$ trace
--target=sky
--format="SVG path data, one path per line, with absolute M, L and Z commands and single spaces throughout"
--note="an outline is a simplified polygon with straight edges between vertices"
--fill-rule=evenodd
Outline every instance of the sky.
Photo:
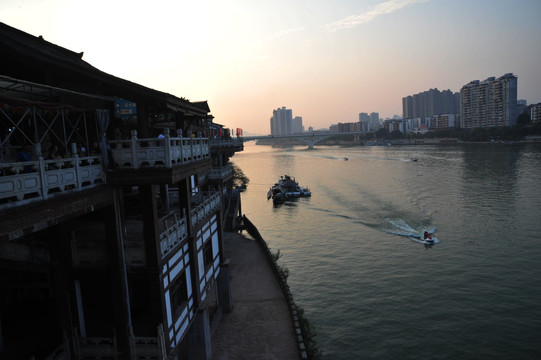
M 294 116 L 302 116 L 304 128 L 324 129 L 335 123 L 357 122 L 361 112 L 378 112 L 381 118 L 402 115 L 402 98 L 434 88 L 456 92 L 469 82 L 512 73 L 518 77 L 518 97 L 529 104 L 541 102 L 541 0 L 226 0 L 1 0 L 0 5 L 0 21 L 34 36 L 42 35 L 47 41 L 76 52 L 84 52 L 83 60 L 109 74 L 192 101 L 208 101 L 214 121 L 230 128 L 242 128 L 245 134 L 270 134 L 270 117 L 274 109 L 285 107 L 292 110 Z

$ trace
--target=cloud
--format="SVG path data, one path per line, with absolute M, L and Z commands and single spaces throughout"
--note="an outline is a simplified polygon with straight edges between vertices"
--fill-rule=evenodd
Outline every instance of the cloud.
M 378 16 L 392 13 L 411 5 L 428 1 L 430 0 L 388 0 L 388 1 L 378 4 L 372 9 L 358 15 L 352 15 L 325 25 L 323 27 L 329 32 L 334 32 L 341 29 L 350 28 L 367 23 L 371 21 Z

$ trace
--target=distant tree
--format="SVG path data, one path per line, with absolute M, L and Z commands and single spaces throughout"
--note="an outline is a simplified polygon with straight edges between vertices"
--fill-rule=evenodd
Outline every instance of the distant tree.
M 384 127 L 377 130 L 375 134 L 377 138 L 382 139 L 388 138 L 389 134 L 388 130 Z
M 362 134 L 361 137 L 362 140 L 365 141 L 373 140 L 375 138 L 375 134 L 373 133 L 364 133 L 366 134 Z
M 454 129 L 436 129 L 435 132 L 436 137 L 441 138 L 455 137 L 454 136 Z
M 530 128 L 530 134 L 533 135 L 541 135 L 541 122 L 535 122 Z
M 397 130 L 393 130 L 390 134 L 391 139 L 400 139 L 404 137 L 403 133 L 401 131 Z
M 531 120 L 530 115 L 528 112 L 523 112 L 525 113 L 520 114 L 518 118 L 517 119 L 517 125 L 526 125 L 530 124 Z

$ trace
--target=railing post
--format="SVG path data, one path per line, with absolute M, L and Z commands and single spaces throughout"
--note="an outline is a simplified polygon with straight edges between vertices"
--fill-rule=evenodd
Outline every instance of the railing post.
M 190 145 L 191 155 L 190 153 L 192 161 L 196 160 L 194 158 L 193 142 L 193 138 L 194 139 L 191 135 L 190 133 Z
M 39 157 L 39 170 L 41 181 L 42 195 L 42 199 L 45 200 L 48 198 L 48 189 L 47 185 L 45 169 L 45 165 L 43 157 Z
M 179 149 L 180 153 L 178 154 L 179 158 L 178 160 L 177 158 L 177 164 L 179 159 L 181 163 L 184 163 L 183 154 L 183 139 L 182 141 L 183 130 L 181 129 L 176 129 L 177 138 L 180 140 L 177 140 L 177 145 Z
M 171 149 L 170 132 L 168 128 L 167 127 L 164 131 L 165 135 L 164 134 L 165 148 L 164 146 L 165 154 L 165 166 L 169 168 L 172 168 Z
M 131 130 L 131 146 L 132 154 L 133 168 L 137 169 L 139 168 L 139 164 L 137 156 L 137 130 Z
M 73 158 L 74 158 L 74 165 L 76 178 L 77 184 L 77 190 L 81 190 L 81 183 L 79 167 L 80 165 L 79 163 L 80 159 L 78 155 L 76 153 Z

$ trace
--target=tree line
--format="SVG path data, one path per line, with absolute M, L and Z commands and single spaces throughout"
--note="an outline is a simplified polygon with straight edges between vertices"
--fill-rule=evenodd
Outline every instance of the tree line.
M 382 128 L 375 132 L 376 139 L 412 139 L 435 138 L 456 138 L 462 141 L 480 142 L 489 141 L 518 141 L 523 139 L 527 136 L 537 135 L 541 135 L 541 122 L 534 123 L 530 123 L 530 118 L 528 114 L 521 114 L 517 121 L 517 125 L 512 126 L 483 128 L 475 128 L 467 129 L 459 128 L 437 129 L 423 134 L 411 133 L 404 134 L 396 129 L 389 133 L 387 129 Z

